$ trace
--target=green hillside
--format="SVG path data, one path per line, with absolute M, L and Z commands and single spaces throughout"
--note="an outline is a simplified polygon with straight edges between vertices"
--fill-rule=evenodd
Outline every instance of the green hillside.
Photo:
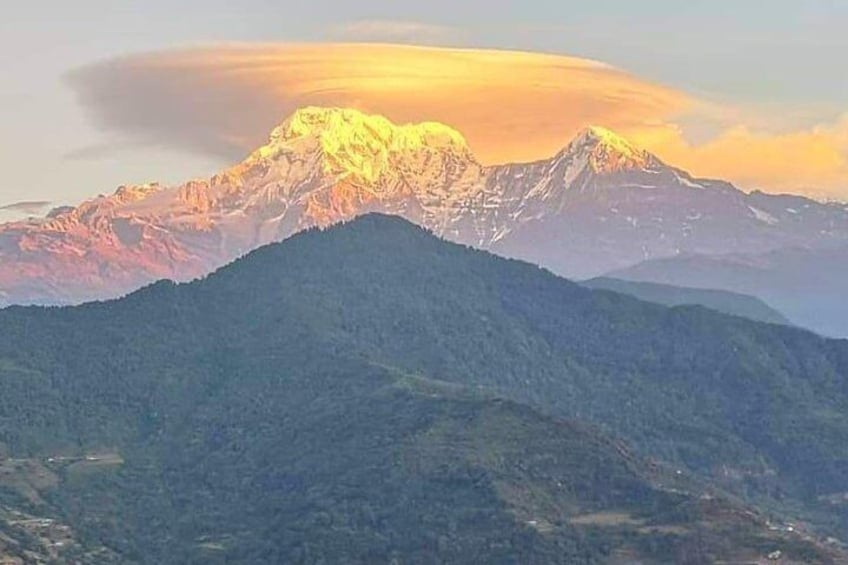
M 666 308 L 609 292 L 588 290 L 535 267 L 444 242 L 399 219 L 374 215 L 323 232 L 314 230 L 257 251 L 204 280 L 186 285 L 160 283 L 118 301 L 64 309 L 12 308 L 0 311 L 0 455 L 42 466 L 52 481 L 26 488 L 12 479 L 0 484 L 0 502 L 30 515 L 48 514 L 73 528 L 76 551 L 90 561 L 187 562 L 469 562 L 606 562 L 709 563 L 721 558 L 754 559 L 778 550 L 800 562 L 836 562 L 835 551 L 779 524 L 795 515 L 814 522 L 821 532 L 848 532 L 844 508 L 830 498 L 848 490 L 848 344 L 787 327 L 761 324 L 696 307 Z M 751 511 L 724 490 L 760 504 L 766 514 Z

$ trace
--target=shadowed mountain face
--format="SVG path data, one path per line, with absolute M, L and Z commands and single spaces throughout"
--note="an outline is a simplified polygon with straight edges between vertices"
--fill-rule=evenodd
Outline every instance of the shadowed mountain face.
M 535 262 L 568 277 L 587 278 L 648 259 L 686 253 L 762 252 L 789 246 L 817 247 L 835 242 L 848 242 L 848 212 L 843 205 L 826 205 L 798 197 L 775 197 L 757 193 L 747 195 L 724 182 L 695 179 L 602 128 L 588 128 L 551 159 L 532 163 L 485 167 L 479 164 L 459 132 L 438 123 L 398 126 L 380 117 L 342 109 L 308 108 L 296 112 L 272 132 L 268 143 L 236 165 L 207 180 L 195 180 L 173 188 L 156 185 L 126 186 L 74 208 L 59 208 L 45 218 L 0 225 L 0 303 L 74 303 L 92 299 L 117 296 L 159 279 L 189 280 L 205 274 L 266 243 L 279 241 L 309 226 L 325 226 L 373 210 L 400 215 L 448 239 Z
M 10 308 L 0 312 L 0 381 L 0 448 L 13 459 L 43 466 L 47 480 L 26 489 L 17 482 L 0 489 L 0 503 L 31 515 L 61 516 L 74 529 L 78 552 L 144 562 L 335 561 L 468 561 L 545 563 L 753 561 L 777 550 L 794 562 L 837 563 L 846 557 L 837 546 L 825 546 L 784 523 L 799 519 L 841 536 L 848 530 L 843 494 L 848 490 L 848 387 L 848 344 L 787 327 L 757 323 L 695 307 L 665 308 L 611 292 L 588 290 L 535 267 L 444 242 L 398 218 L 370 215 L 326 231 L 310 230 L 281 244 L 265 247 L 203 280 L 185 285 L 159 283 L 118 301 L 67 308 Z M 746 509 L 721 493 L 729 490 L 767 509 L 765 513 Z M 560 418 L 585 420 L 590 425 L 565 423 Z
M 599 277 L 579 283 L 584 286 L 595 289 L 604 289 L 630 295 L 643 300 L 669 306 L 698 305 L 727 314 L 739 316 L 762 322 L 789 325 L 790 323 L 782 314 L 754 296 L 719 290 L 703 289 L 647 282 L 642 282 L 603 277 Z
M 785 313 L 791 322 L 829 336 L 848 337 L 848 247 L 819 249 L 782 249 L 763 254 L 740 254 L 713 256 L 693 255 L 645 262 L 614 273 L 615 277 L 636 281 L 650 281 L 667 284 L 719 289 L 750 294 L 761 298 Z

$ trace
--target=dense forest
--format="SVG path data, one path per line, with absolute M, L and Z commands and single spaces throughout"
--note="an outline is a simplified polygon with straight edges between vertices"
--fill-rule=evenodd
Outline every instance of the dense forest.
M 589 290 L 528 264 L 449 244 L 398 218 L 372 215 L 326 230 L 311 230 L 252 253 L 206 278 L 189 284 L 158 283 L 120 300 L 71 308 L 10 308 L 0 311 L 0 460 L 38 466 L 45 478 L 39 485 L 13 470 L 0 475 L 0 514 L 50 515 L 75 532 L 64 558 L 93 562 L 468 562 L 541 563 L 654 562 L 709 563 L 721 558 L 757 558 L 775 552 L 801 562 L 838 562 L 840 545 L 816 541 L 826 535 L 848 537 L 848 377 L 848 342 L 824 339 L 800 329 L 752 321 L 696 306 L 665 307 L 606 290 Z M 11 552 L 37 543 L 4 521 L 0 541 Z

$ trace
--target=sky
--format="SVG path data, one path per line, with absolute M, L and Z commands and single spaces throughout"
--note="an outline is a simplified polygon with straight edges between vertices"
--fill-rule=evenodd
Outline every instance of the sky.
M 463 131 L 480 159 L 487 162 L 544 158 L 568 141 L 578 128 L 591 123 L 611 127 L 670 162 L 700 175 L 725 177 L 744 188 L 848 200 L 848 76 L 843 67 L 848 48 L 848 2 L 840 0 L 608 1 L 493 0 L 406 2 L 384 0 L 285 2 L 265 0 L 146 1 L 80 0 L 9 3 L 0 22 L 0 167 L 0 221 L 115 190 L 118 185 L 158 180 L 167 183 L 209 175 L 240 159 L 300 102 L 356 106 L 399 120 L 441 119 Z M 372 44 L 423 45 L 424 49 Z

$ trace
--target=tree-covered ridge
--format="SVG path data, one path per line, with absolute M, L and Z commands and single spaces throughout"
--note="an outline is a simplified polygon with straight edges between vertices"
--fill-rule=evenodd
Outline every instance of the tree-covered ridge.
M 555 552 L 592 563 L 628 551 L 663 561 L 684 553 L 707 562 L 721 551 L 763 551 L 775 543 L 761 521 L 744 521 L 734 502 L 715 509 L 698 497 L 704 490 L 688 484 L 676 499 L 664 474 L 606 436 L 603 429 L 627 440 L 639 453 L 701 476 L 785 514 L 799 514 L 835 531 L 846 531 L 845 515 L 831 497 L 848 490 L 847 345 L 795 329 L 758 323 L 697 308 L 664 308 L 610 292 L 588 290 L 535 267 L 447 243 L 399 219 L 374 214 L 326 231 L 313 230 L 257 251 L 201 281 L 183 285 L 161 282 L 121 300 L 72 308 L 12 308 L 0 311 L 0 380 L 0 440 L 11 457 L 36 458 L 116 450 L 125 462 L 117 472 L 88 474 L 45 496 L 87 536 L 137 560 L 203 561 L 212 557 L 317 561 L 341 554 L 313 552 L 361 543 L 360 560 L 390 558 L 393 550 L 419 561 L 487 553 L 495 561 L 545 562 Z M 576 517 L 601 513 L 603 529 L 590 517 L 588 534 Z M 562 417 L 591 421 L 603 430 L 559 422 Z M 695 534 L 694 523 L 718 524 L 708 534 Z M 714 535 L 723 526 L 744 536 Z M 174 547 L 171 555 L 149 553 L 163 547 Z M 479 531 L 464 531 L 471 522 L 486 525 Z M 698 549 L 689 545 L 693 535 L 705 543 Z M 814 551 L 789 545 L 783 551 Z M 377 490 L 367 480 L 380 476 Z
M 697 308 L 667 309 L 606 292 L 591 292 L 525 263 L 504 260 L 441 241 L 399 219 L 370 216 L 343 227 L 344 238 L 313 230 L 280 246 L 267 246 L 198 285 L 197 292 L 220 305 L 214 314 L 233 319 L 242 311 L 241 296 L 263 296 L 248 322 L 233 338 L 247 351 L 260 345 L 257 328 L 287 326 L 314 333 L 340 351 L 354 351 L 429 375 L 489 386 L 559 413 L 597 420 L 627 435 L 644 434 L 637 443 L 698 467 L 722 453 L 730 465 L 744 464 L 744 453 L 769 448 L 772 458 L 794 463 L 796 457 L 780 450 L 790 440 L 805 453 L 816 489 L 828 489 L 847 466 L 825 464 L 845 457 L 843 422 L 834 414 L 846 413 L 848 345 L 794 329 L 754 323 Z M 693 428 L 721 439 L 712 446 L 686 433 Z
M 699 305 L 724 313 L 744 317 L 761 322 L 791 325 L 790 321 L 782 314 L 757 297 L 728 291 L 703 288 L 695 288 L 648 282 L 632 281 L 607 277 L 600 277 L 580 282 L 584 286 L 595 289 L 604 289 L 630 295 L 643 300 L 668 306 Z
M 14 488 L 0 497 L 0 505 L 17 504 L 30 515 L 74 524 L 73 544 L 68 552 L 56 551 L 60 562 L 222 563 L 315 562 L 384 563 L 390 562 L 453 563 L 619 563 L 635 559 L 650 563 L 753 559 L 776 551 L 797 562 L 834 563 L 840 552 L 786 531 L 769 529 L 767 518 L 667 467 L 639 459 L 626 445 L 588 425 L 561 421 L 511 401 L 374 364 L 316 357 L 310 364 L 282 370 L 270 364 L 219 383 L 209 396 L 188 398 L 181 417 L 120 446 L 122 457 L 100 464 L 101 455 L 43 457 L 36 462 L 57 477 L 57 484 L 43 489 L 44 502 L 23 502 Z M 7 533 L 20 536 L 20 526 Z

